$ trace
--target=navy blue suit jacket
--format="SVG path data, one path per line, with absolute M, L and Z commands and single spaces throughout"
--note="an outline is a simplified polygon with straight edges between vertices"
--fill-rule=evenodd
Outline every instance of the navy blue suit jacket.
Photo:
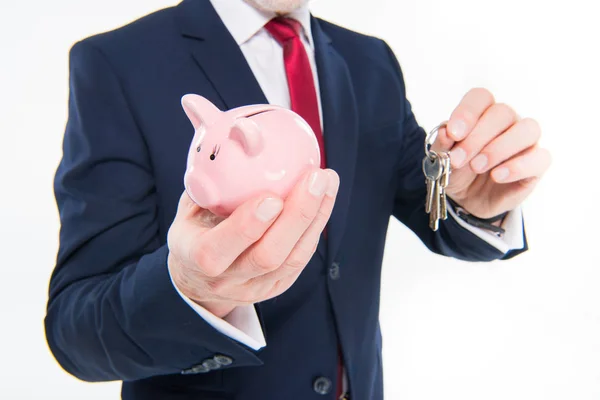
M 55 270 L 51 278 L 45 326 L 48 344 L 60 365 L 71 374 L 85 381 L 123 381 L 122 396 L 126 399 L 224 399 L 301 400 L 329 398 L 312 390 L 317 376 L 335 380 L 338 345 L 342 349 L 354 400 L 383 398 L 380 326 L 378 320 L 382 256 L 389 219 L 393 215 L 412 230 L 432 252 L 470 261 L 488 261 L 518 254 L 505 255 L 461 227 L 450 217 L 436 233 L 431 231 L 424 208 L 425 188 L 421 168 L 424 135 L 411 110 L 399 65 L 386 43 L 313 18 L 312 23 L 321 91 L 328 166 L 338 172 L 342 182 L 326 240 L 321 240 L 316 253 L 295 284 L 279 297 L 256 305 L 268 346 L 257 352 L 219 333 L 194 312 L 176 293 L 168 275 L 166 238 L 183 186 L 187 150 L 194 132 L 179 103 L 185 93 L 201 94 L 223 109 L 267 101 L 239 49 L 208 0 L 185 0 L 177 6 L 156 12 L 119 29 L 88 38 L 74 45 L 70 53 L 70 86 L 69 115 L 64 138 L 64 154 L 55 177 L 55 193 L 61 220 L 60 243 Z M 193 367 L 219 354 L 231 358 L 231 364 L 203 374 Z

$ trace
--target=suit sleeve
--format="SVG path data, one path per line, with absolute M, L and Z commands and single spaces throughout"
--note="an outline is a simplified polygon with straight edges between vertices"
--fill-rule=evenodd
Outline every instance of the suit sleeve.
M 523 236 L 524 247 L 517 249 L 512 249 L 506 252 L 502 252 L 471 229 L 467 229 L 451 216 L 445 221 L 440 221 L 440 227 L 436 233 L 429 226 L 429 217 L 425 210 L 426 185 L 422 170 L 422 160 L 425 155 L 424 146 L 424 141 L 426 133 L 417 122 L 410 103 L 406 97 L 406 91 L 401 69 L 397 59 L 388 45 L 384 43 L 398 81 L 398 85 L 402 93 L 403 104 L 399 111 L 402 116 L 401 132 L 403 143 L 402 149 L 397 165 L 397 174 L 398 178 L 393 215 L 401 222 L 412 230 L 429 249 L 438 254 L 468 261 L 488 261 L 511 258 L 527 250 L 526 240 Z
M 152 168 L 144 140 L 117 76 L 99 49 L 85 41 L 76 44 L 70 51 L 69 112 L 63 143 L 63 156 L 55 174 L 54 190 L 61 221 L 60 242 L 55 268 L 50 280 L 45 328 L 48 345 L 59 364 L 77 378 L 88 381 L 135 380 L 157 375 L 185 373 L 208 358 L 223 354 L 234 361 L 228 367 L 260 365 L 261 361 L 252 350 L 214 329 L 183 301 L 171 282 L 167 266 L 168 250 L 159 232 L 157 200 Z

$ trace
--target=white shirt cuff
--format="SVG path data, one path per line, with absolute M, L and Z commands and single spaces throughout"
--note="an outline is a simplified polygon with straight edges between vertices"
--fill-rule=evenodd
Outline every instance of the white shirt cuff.
M 521 206 L 509 212 L 505 218 L 501 226 L 506 232 L 500 237 L 492 232 L 473 226 L 469 224 L 460 218 L 452 207 L 448 204 L 448 212 L 457 222 L 461 226 L 496 248 L 501 252 L 505 254 L 511 250 L 523 249 L 524 245 L 524 235 L 522 210 Z
M 222 319 L 216 316 L 190 299 L 181 292 L 171 277 L 171 281 L 174 287 L 183 300 L 207 322 L 211 326 L 221 333 L 255 350 L 258 350 L 266 346 L 266 342 L 256 310 L 253 305 L 241 306 L 236 307 L 229 315 Z

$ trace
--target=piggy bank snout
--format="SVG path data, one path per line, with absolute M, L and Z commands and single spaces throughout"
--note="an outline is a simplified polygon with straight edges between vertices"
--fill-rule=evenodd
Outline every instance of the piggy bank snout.
M 206 174 L 192 168 L 185 173 L 185 187 L 188 194 L 197 205 L 206 209 L 211 209 L 220 204 L 221 199 L 217 187 L 212 179 Z

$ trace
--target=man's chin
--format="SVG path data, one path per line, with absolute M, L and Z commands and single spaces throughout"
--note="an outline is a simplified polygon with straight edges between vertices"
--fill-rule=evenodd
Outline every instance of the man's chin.
M 308 0 L 244 0 L 256 8 L 263 11 L 272 12 L 279 14 L 286 14 L 290 13 L 304 5 L 310 1 Z

